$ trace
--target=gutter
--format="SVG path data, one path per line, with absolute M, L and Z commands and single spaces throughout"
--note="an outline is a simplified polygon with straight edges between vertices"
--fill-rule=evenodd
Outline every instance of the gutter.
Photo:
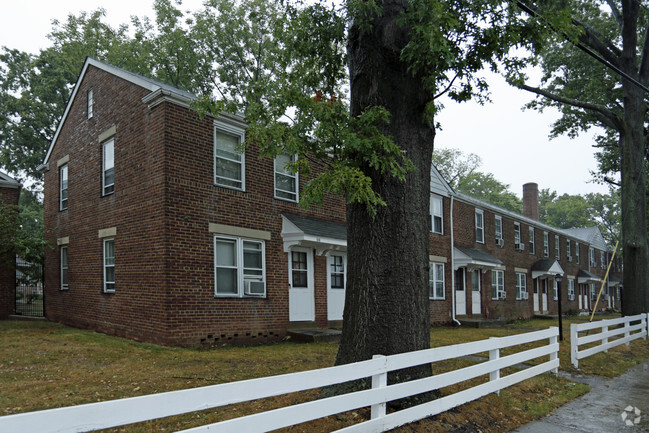
M 454 264 L 455 260 L 454 253 L 454 224 L 453 215 L 454 201 L 454 197 L 455 196 L 451 195 L 450 208 L 450 224 L 451 228 L 450 232 L 451 248 L 450 255 L 451 253 L 451 278 L 452 288 L 451 292 L 452 300 L 452 320 L 460 326 L 462 325 L 460 321 L 456 319 L 456 309 L 455 302 L 456 304 L 455 287 L 455 272 Z

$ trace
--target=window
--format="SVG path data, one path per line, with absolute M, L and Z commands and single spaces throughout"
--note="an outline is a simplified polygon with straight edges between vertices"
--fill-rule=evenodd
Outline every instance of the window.
M 295 162 L 296 155 L 280 154 L 274 159 L 275 181 L 275 197 L 281 199 L 297 202 L 298 200 L 298 175 L 290 169 L 289 165 Z
M 240 238 L 215 236 L 214 241 L 215 265 L 215 296 L 241 297 L 266 295 L 265 280 L 265 246 L 263 241 Z
M 502 217 L 497 215 L 495 217 L 495 236 L 496 242 L 498 245 L 502 245 L 503 236 L 502 223 Z
M 514 242 L 515 246 L 521 245 L 522 244 L 521 239 L 521 230 L 520 223 L 516 222 L 514 224 Z M 520 249 L 520 247 L 517 248 Z
M 575 280 L 573 279 L 569 279 L 568 282 L 568 300 L 572 301 L 573 300 L 575 299 Z
M 445 291 L 444 264 L 440 263 L 430 263 L 429 272 L 429 298 L 432 299 L 442 300 L 445 299 Z
M 548 232 L 543 231 L 543 249 L 544 257 L 548 257 L 549 255 L 549 237 Z
M 605 269 L 606 268 L 606 264 L 605 253 L 604 251 L 600 251 L 600 263 L 601 269 Z
M 103 244 L 104 246 L 104 267 L 103 265 L 104 273 L 104 293 L 115 293 L 115 263 L 114 238 L 109 238 L 104 240 Z
M 475 209 L 475 224 L 476 238 L 476 242 L 480 243 L 484 243 L 484 212 L 479 209 Z
M 516 288 L 517 298 L 518 300 L 522 300 L 527 299 L 526 277 L 526 273 L 516 273 Z
M 60 210 L 66 210 L 68 207 L 68 165 L 66 164 L 59 167 L 60 187 Z
M 559 235 L 555 235 L 555 255 L 558 261 L 560 258 L 560 239 Z
M 558 283 L 556 279 L 554 280 L 553 289 L 553 298 L 555 301 L 558 300 Z
M 597 294 L 596 287 L 595 283 L 590 283 L 590 286 L 591 300 L 594 301 L 597 299 Z
M 244 190 L 244 153 L 240 148 L 244 139 L 244 135 L 243 131 L 215 125 L 214 132 L 214 181 L 215 185 Z
M 530 226 L 529 229 L 529 244 L 530 254 L 535 254 L 535 246 L 534 231 L 534 227 Z
M 103 144 L 102 173 L 102 180 L 103 196 L 114 193 L 114 139 L 110 139 Z
M 335 255 L 330 255 L 330 289 L 345 289 L 345 262 L 343 256 Z
M 567 259 L 570 263 L 572 260 L 571 242 L 570 239 L 567 239 L 566 242 L 566 251 Z
M 580 262 L 580 246 L 578 242 L 576 242 L 575 245 L 575 252 L 576 264 L 579 264 Z
M 93 116 L 94 102 L 93 89 L 89 89 L 87 93 L 87 119 L 91 119 Z
M 60 273 L 61 279 L 60 290 L 64 290 L 68 289 L 68 246 L 60 246 Z
M 589 249 L 589 261 L 590 267 L 595 267 L 597 266 L 595 256 L 594 249 L 595 248 L 591 247 Z
M 442 197 L 435 195 L 431 195 L 430 198 L 431 225 L 431 231 L 434 233 L 443 234 L 443 204 Z
M 492 270 L 492 299 L 496 300 L 499 299 L 505 299 L 504 278 L 504 271 L 500 270 Z

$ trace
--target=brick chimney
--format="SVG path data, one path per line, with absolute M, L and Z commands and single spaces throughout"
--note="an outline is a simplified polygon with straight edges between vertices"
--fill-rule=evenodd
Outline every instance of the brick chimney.
M 538 185 L 535 183 L 527 183 L 523 185 L 523 215 L 528 218 L 539 221 L 539 212 L 538 189 Z

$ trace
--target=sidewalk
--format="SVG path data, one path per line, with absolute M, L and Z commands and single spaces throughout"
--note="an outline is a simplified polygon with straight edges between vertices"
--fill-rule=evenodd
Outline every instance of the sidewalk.
M 567 374 L 565 377 L 574 381 L 590 385 L 591 389 L 589 393 L 575 400 L 571 401 L 544 418 L 530 423 L 511 431 L 510 433 L 580 433 L 649 432 L 649 359 L 636 366 L 617 378 L 609 379 L 599 377 Z M 638 424 L 628 426 L 622 416 L 628 406 L 633 408 L 633 413 L 627 412 L 626 420 L 631 422 L 638 420 Z M 636 415 L 635 407 L 640 410 L 640 416 Z

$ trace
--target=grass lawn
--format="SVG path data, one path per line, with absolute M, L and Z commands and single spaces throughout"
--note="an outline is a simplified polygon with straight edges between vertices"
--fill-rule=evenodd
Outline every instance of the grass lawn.
M 225 346 L 207 349 L 175 348 L 135 342 L 90 331 L 80 330 L 46 322 L 0 321 L 0 405 L 1 415 L 129 397 L 333 366 L 338 345 L 330 343 L 298 344 L 287 342 L 261 346 L 241 347 Z M 493 394 L 435 417 L 406 426 L 398 430 L 404 432 L 424 432 L 463 431 L 502 432 L 544 415 L 566 402 L 586 392 L 588 387 L 546 374 L 501 391 L 500 397 Z M 124 432 L 155 432 L 180 430 L 221 420 L 318 398 L 320 394 L 315 390 L 153 421 L 110 430 Z M 649 344 L 644 339 L 632 343 L 630 348 L 622 346 L 580 361 L 583 373 L 611 376 L 618 374 L 649 356 Z M 441 346 L 519 333 L 556 325 L 550 320 L 534 320 L 499 329 L 435 328 L 431 331 L 431 345 Z M 328 432 L 359 422 L 368 416 L 370 409 L 361 409 L 286 429 L 287 432 Z M 560 356 L 562 369 L 570 369 L 568 321 L 564 321 L 564 336 Z M 433 365 L 435 372 L 449 371 L 476 361 L 456 360 Z M 469 384 L 461 384 L 441 391 L 448 394 L 488 379 L 476 378 Z

